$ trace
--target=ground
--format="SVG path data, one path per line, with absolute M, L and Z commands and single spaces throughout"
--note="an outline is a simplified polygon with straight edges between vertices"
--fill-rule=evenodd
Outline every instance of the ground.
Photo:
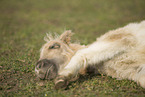
M 52 32 L 62 33 L 66 29 L 71 29 L 75 34 L 72 40 L 80 40 L 80 44 L 88 44 L 94 41 L 98 37 L 108 31 L 116 28 L 121 27 L 131 22 L 137 22 L 142 21 L 145 17 L 144 7 L 145 1 L 143 0 L 89 0 L 91 1 L 85 0 L 48 0 L 1 0 L 0 3 L 0 96 L 4 97 L 9 96 L 14 96 L 18 97 L 22 96 L 45 97 L 43 96 L 54 97 L 73 97 L 78 96 L 82 97 L 87 96 L 98 96 L 102 97 L 107 96 L 116 96 L 141 97 L 145 96 L 145 90 L 132 81 L 126 80 L 117 80 L 113 78 L 103 75 L 89 76 L 91 75 L 83 76 L 77 81 L 70 84 L 67 90 L 55 90 L 53 81 L 43 80 L 39 80 L 36 76 L 34 72 L 35 64 L 39 58 L 39 51 L 41 47 L 44 43 L 43 38 L 47 33 Z

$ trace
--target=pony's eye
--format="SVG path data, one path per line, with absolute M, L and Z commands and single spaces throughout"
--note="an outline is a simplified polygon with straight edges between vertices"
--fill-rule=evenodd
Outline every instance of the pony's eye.
M 54 44 L 50 46 L 49 45 L 49 49 L 56 49 L 60 48 L 60 45 L 56 43 Z

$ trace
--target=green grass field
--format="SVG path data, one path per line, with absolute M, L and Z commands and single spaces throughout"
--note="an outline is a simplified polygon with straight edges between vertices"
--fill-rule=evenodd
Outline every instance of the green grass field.
M 88 44 L 94 41 L 98 37 L 108 31 L 116 28 L 121 27 L 131 22 L 137 22 L 142 21 L 145 17 L 145 0 L 83 0 L 0 0 L 0 97 L 13 97 L 27 97 L 25 96 L 34 97 L 42 97 L 46 96 L 51 97 L 78 97 L 76 96 L 85 97 L 101 96 L 100 97 L 108 96 L 113 97 L 111 96 L 141 97 L 145 97 L 145 90 L 132 81 L 126 80 L 118 80 L 108 77 L 104 75 L 90 76 L 82 76 L 79 80 L 75 82 L 70 84 L 67 90 L 55 90 L 53 81 L 47 81 L 39 80 L 35 75 L 34 70 L 35 64 L 39 58 L 39 50 L 44 43 L 43 37 L 44 37 L 46 33 L 53 32 L 62 33 L 66 29 L 71 29 L 75 34 L 73 38 L 75 40 L 80 40 L 81 44 Z

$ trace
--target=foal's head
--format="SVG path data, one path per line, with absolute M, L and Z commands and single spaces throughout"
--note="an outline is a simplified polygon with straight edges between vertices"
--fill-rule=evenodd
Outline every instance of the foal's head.
M 63 68 L 70 60 L 71 58 L 78 49 L 80 49 L 80 45 L 78 44 L 71 44 L 70 42 L 72 34 L 71 31 L 66 31 L 61 35 L 59 36 L 61 37 L 56 36 L 54 37 L 51 35 L 47 35 L 46 39 L 45 37 L 46 43 L 42 46 L 40 54 L 40 58 L 35 67 L 35 71 L 37 75 L 40 79 L 52 79 L 56 77 L 59 70 Z

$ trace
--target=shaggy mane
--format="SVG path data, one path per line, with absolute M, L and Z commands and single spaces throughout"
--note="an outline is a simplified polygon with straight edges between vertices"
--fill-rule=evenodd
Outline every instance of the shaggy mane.
M 44 36 L 44 41 L 48 42 L 54 40 L 58 39 L 60 35 L 59 35 L 56 33 L 49 32 L 48 34 L 47 32 L 45 38 Z

